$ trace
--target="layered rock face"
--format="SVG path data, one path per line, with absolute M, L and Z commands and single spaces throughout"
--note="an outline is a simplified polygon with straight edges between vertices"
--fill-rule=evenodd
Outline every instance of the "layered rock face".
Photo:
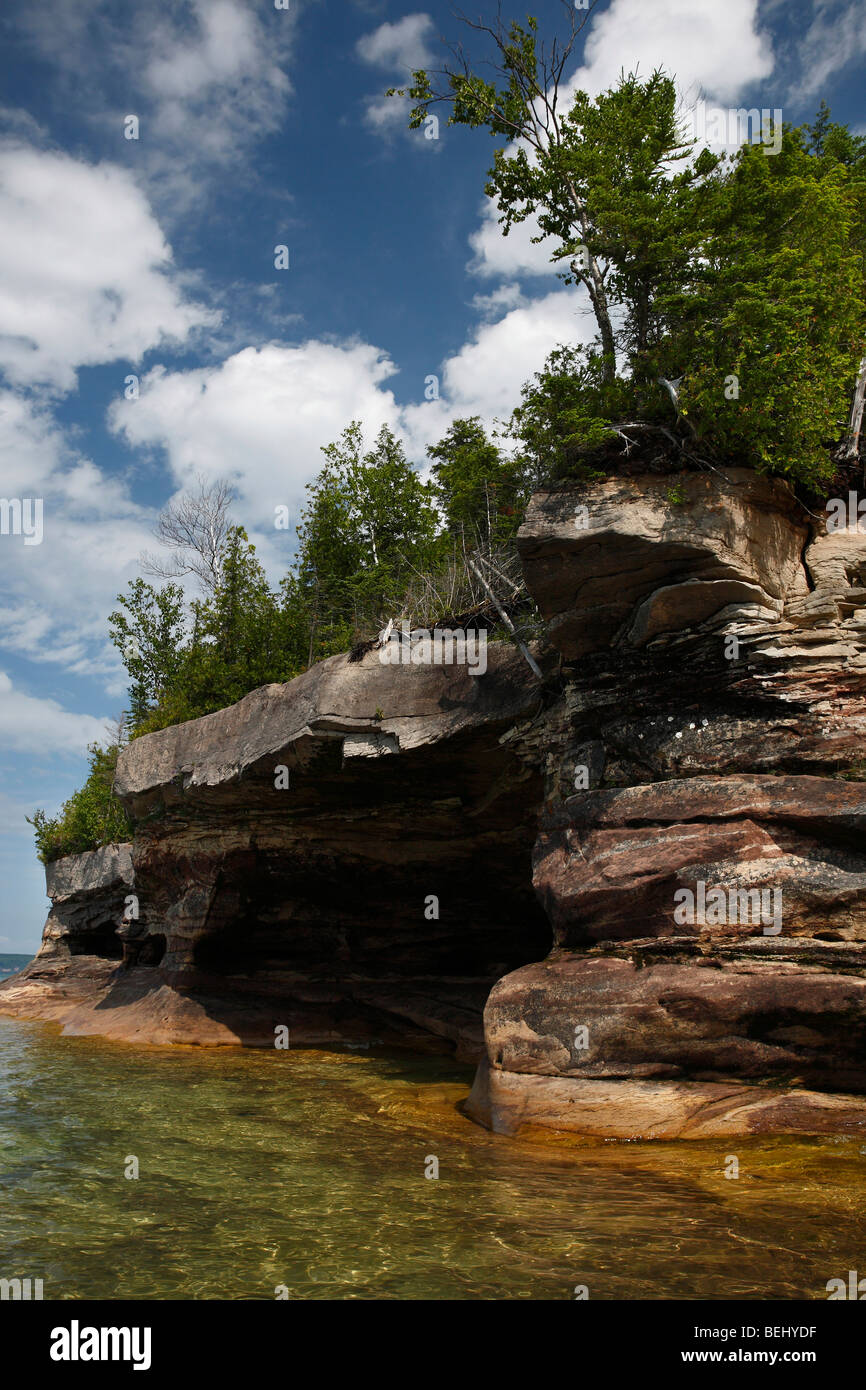
M 546 758 L 547 792 L 534 859 L 534 883 L 553 926 L 555 949 L 545 962 L 526 967 L 496 984 L 485 1012 L 487 1054 L 469 1104 L 475 1117 L 507 1133 L 531 1123 L 618 1137 L 866 1129 L 866 781 L 839 778 L 839 773 L 866 778 L 866 534 L 825 531 L 797 507 L 786 488 L 735 470 L 726 476 L 610 479 L 583 496 L 551 492 L 534 498 L 519 540 L 525 573 L 563 657 L 564 701 L 522 739 L 524 756 Z
M 133 886 L 131 844 L 124 843 L 107 845 L 93 852 L 67 857 L 46 866 L 46 891 L 52 905 L 46 924 L 38 959 L 44 963 L 81 955 L 94 955 L 120 960 L 122 949 L 116 933 L 126 911 L 126 900 Z
M 119 970 L 85 1017 L 80 1008 L 66 1027 L 155 1042 L 252 1043 L 274 1046 L 276 1029 L 287 1029 L 291 1046 L 344 1041 L 452 1049 L 475 1061 L 482 1050 L 481 1014 L 490 987 L 503 973 L 547 951 L 551 933 L 531 887 L 531 854 L 542 780 L 500 742 L 503 734 L 540 706 L 539 683 L 517 652 L 501 644 L 489 649 L 486 673 L 474 675 L 457 646 L 453 665 L 383 664 L 375 650 L 356 662 L 341 656 L 322 663 L 287 685 L 264 687 L 225 711 L 137 740 L 121 756 L 115 788 L 139 821 L 133 851 L 136 896 L 150 936 L 165 937 L 160 965 Z
M 38 954 L 30 964 L 6 982 L 1 1004 L 4 1012 L 51 1019 L 69 1016 L 83 1001 L 88 1007 L 94 993 L 114 977 L 126 954 L 121 933 L 123 921 L 129 917 L 129 897 L 133 890 L 132 844 L 111 844 L 92 852 L 67 857 L 46 865 L 46 889 L 51 905 Z
M 785 485 L 734 469 L 726 474 L 628 477 L 535 496 L 518 540 L 527 582 L 550 629 L 541 682 L 514 648 L 491 643 L 484 674 L 469 662 L 384 665 L 377 651 L 325 661 L 288 685 L 263 687 L 228 710 L 136 740 L 121 756 L 115 788 L 138 822 L 130 861 L 117 846 L 52 867 L 53 906 L 37 961 L 0 989 L 1 1009 L 57 1019 L 69 1030 L 151 1042 L 272 1044 L 282 1028 L 293 1046 L 338 1043 L 443 1048 L 480 1062 L 467 1112 L 500 1133 L 531 1125 L 613 1138 L 706 1137 L 757 1132 L 866 1133 L 866 533 L 832 532 L 798 505 Z M 139 916 L 120 925 L 131 885 Z

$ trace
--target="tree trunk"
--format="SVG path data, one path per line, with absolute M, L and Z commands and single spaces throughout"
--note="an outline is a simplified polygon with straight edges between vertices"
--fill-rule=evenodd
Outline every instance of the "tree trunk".
M 866 400 L 866 355 L 861 360 L 852 405 L 847 432 L 841 454 L 844 459 L 853 459 L 859 457 L 859 443 Z
M 614 335 L 607 307 L 607 299 L 602 286 L 601 293 L 601 299 L 592 301 L 600 327 L 602 340 L 603 362 L 602 378 L 605 385 L 614 382 L 616 371 L 616 352 Z
M 616 369 L 615 340 L 609 313 L 607 297 L 601 273 L 595 256 L 590 254 L 586 242 L 589 229 L 589 220 L 586 209 L 571 180 L 567 179 L 568 190 L 589 262 L 588 267 L 582 267 L 578 276 L 587 287 L 601 336 L 603 358 L 602 377 L 604 384 L 610 384 L 615 379 Z M 575 274 L 576 263 L 571 261 L 571 269 Z
M 580 280 L 587 288 L 602 341 L 603 365 L 603 380 L 607 385 L 614 380 L 616 367 L 615 340 L 607 304 L 607 300 L 597 264 L 593 257 L 588 268 L 581 268 L 576 261 L 571 260 L 570 267 L 576 279 Z
M 319 582 L 317 577 L 315 583 L 315 594 L 313 615 L 311 620 L 308 663 L 308 669 L 310 669 L 313 663 L 314 640 L 316 635 L 318 622 L 319 606 Z

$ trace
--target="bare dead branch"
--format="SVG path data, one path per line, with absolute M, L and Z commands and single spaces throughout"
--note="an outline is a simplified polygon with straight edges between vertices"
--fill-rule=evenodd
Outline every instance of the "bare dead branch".
M 231 526 L 230 507 L 233 496 L 232 486 L 225 478 L 209 482 L 200 474 L 197 479 L 197 490 L 183 495 L 177 500 L 170 502 L 160 515 L 154 531 L 155 537 L 173 554 L 166 560 L 143 552 L 139 559 L 143 572 L 162 578 L 176 579 L 193 574 L 205 592 L 213 592 L 218 582 L 222 552 Z

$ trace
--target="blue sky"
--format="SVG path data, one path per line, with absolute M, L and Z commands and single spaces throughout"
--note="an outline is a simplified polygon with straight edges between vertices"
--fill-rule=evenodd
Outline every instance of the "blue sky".
M 36 949 L 45 913 L 44 882 L 24 816 L 40 804 L 53 813 L 84 776 L 86 747 L 125 706 L 125 675 L 107 636 L 107 616 L 147 548 L 159 509 L 199 475 L 234 480 L 237 516 L 248 528 L 275 578 L 291 557 L 292 534 L 273 530 L 274 507 L 288 503 L 294 519 L 326 445 L 355 417 L 372 433 L 385 421 L 400 432 L 417 464 L 457 415 L 503 418 L 555 343 L 588 338 L 591 326 L 580 294 L 563 286 L 527 227 L 503 240 L 482 188 L 494 145 L 488 134 L 441 127 L 437 141 L 405 130 L 405 111 L 382 95 L 412 67 L 441 61 L 440 35 L 454 41 L 463 31 L 446 3 L 415 7 L 392 0 L 290 0 L 286 11 L 265 0 L 141 0 L 134 5 L 91 0 L 7 0 L 0 26 L 0 496 L 44 499 L 44 540 L 28 547 L 23 536 L 0 535 L 0 952 Z M 614 82 L 620 69 L 665 67 L 677 78 L 686 107 L 700 95 L 717 105 L 780 107 L 795 124 L 811 118 L 822 96 L 855 129 L 866 129 L 863 105 L 866 9 L 860 1 L 598 0 L 575 56 L 573 84 L 596 93 Z M 562 0 L 535 0 L 528 8 L 548 31 L 561 20 Z M 138 400 L 125 399 L 124 382 L 131 372 L 141 380 Z M 290 269 L 274 269 L 274 247 L 289 247 Z M 475 0 L 468 13 L 493 17 L 494 0 Z M 439 377 L 440 399 L 425 400 L 425 378 Z M 123 138 L 128 115 L 139 117 L 139 139 Z

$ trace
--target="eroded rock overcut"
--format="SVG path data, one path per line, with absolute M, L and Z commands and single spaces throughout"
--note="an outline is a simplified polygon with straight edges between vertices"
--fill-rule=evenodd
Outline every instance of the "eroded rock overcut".
M 225 711 L 136 740 L 121 756 L 116 789 L 138 823 L 130 861 L 117 846 L 51 868 L 54 901 L 42 950 L 30 968 L 0 988 L 3 1010 L 59 1019 L 67 1029 L 150 1041 L 273 1044 L 275 1027 L 288 1026 L 293 1045 L 342 1042 L 455 1048 L 463 1059 L 481 1058 L 467 1112 L 500 1133 L 531 1125 L 608 1137 L 707 1137 L 755 1132 L 866 1133 L 866 534 L 827 531 L 782 484 L 736 468 L 722 475 L 635 476 L 535 495 L 518 539 L 525 575 L 550 632 L 539 681 L 515 649 L 492 643 L 484 676 L 456 666 L 383 665 L 375 649 L 326 661 L 287 685 L 264 687 Z M 133 874 L 141 918 L 110 938 Z
M 138 821 L 132 856 L 142 932 L 133 944 L 139 958 L 114 971 L 93 956 L 91 977 L 55 960 L 49 989 L 44 951 L 5 994 L 3 1007 L 59 1018 L 67 1029 L 156 1042 L 253 1043 L 273 1046 L 276 1027 L 288 1027 L 291 1046 L 347 1042 L 454 1048 L 462 1059 L 476 1061 L 482 1050 L 481 1009 L 496 978 L 548 950 L 551 932 L 531 887 L 531 853 L 541 792 L 541 777 L 501 743 L 503 734 L 540 707 L 540 685 L 517 652 L 497 644 L 482 678 L 461 666 L 386 666 L 372 650 L 359 663 L 332 657 L 287 685 L 263 687 L 225 711 L 136 740 L 121 756 L 115 788 Z M 165 946 L 158 966 L 148 964 L 149 944 L 157 936 Z M 104 883 L 98 910 L 121 912 Z

